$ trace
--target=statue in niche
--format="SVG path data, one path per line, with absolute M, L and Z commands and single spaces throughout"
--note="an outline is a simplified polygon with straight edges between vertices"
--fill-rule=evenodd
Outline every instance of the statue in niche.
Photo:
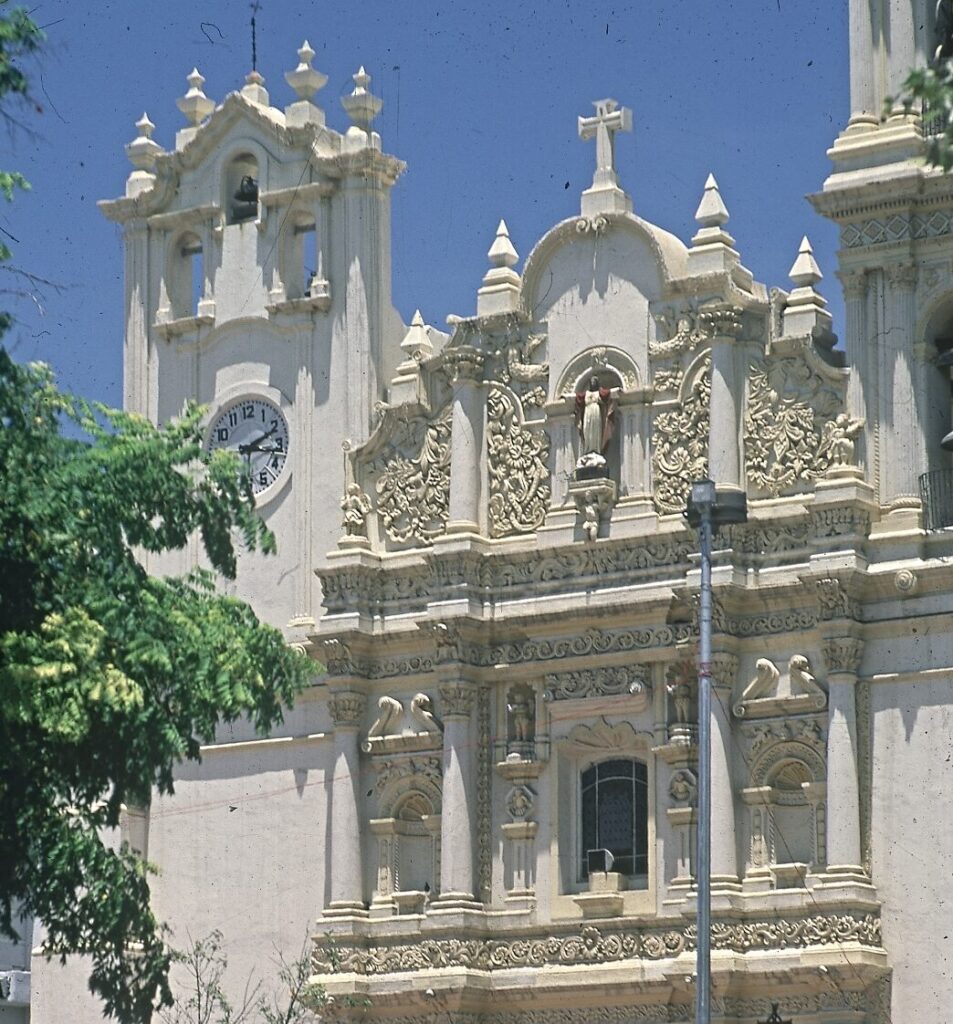
M 513 686 L 509 693 L 506 707 L 508 720 L 508 752 L 532 757 L 535 734 L 535 699 L 532 690 L 524 684 Z
M 350 537 L 359 537 L 366 538 L 367 534 L 366 519 L 371 510 L 370 500 L 357 483 L 350 483 L 347 488 L 340 504 L 343 511 L 343 523 L 346 535 Z
M 938 0 L 935 16 L 935 34 L 936 48 L 934 54 L 934 62 L 938 63 L 953 56 L 953 0 Z
M 618 394 L 622 391 L 619 387 L 610 388 L 601 386 L 599 377 L 594 375 L 590 379 L 587 390 L 577 392 L 575 398 L 575 420 L 580 439 L 580 456 L 577 462 L 577 477 L 580 470 L 586 471 L 583 476 L 608 476 L 608 468 L 605 453 L 614 432 Z

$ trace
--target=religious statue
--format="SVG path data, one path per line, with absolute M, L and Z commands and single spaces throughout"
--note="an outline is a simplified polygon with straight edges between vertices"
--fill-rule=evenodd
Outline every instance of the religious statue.
M 352 483 L 348 485 L 340 504 L 344 514 L 343 520 L 346 536 L 367 537 L 366 519 L 371 510 L 370 500 L 357 483 Z
M 506 707 L 509 718 L 511 740 L 517 744 L 527 744 L 532 743 L 534 736 L 534 704 L 532 692 L 526 686 L 517 686 L 510 691 Z
M 821 439 L 821 451 L 828 451 L 830 468 L 846 467 L 854 465 L 855 440 L 866 422 L 862 419 L 851 417 L 848 413 L 842 412 L 831 421 L 825 424 Z
M 936 46 L 934 54 L 934 62 L 938 63 L 953 56 L 953 0 L 938 0 L 935 15 L 935 36 Z
M 614 432 L 617 397 L 622 389 L 601 387 L 598 376 L 592 376 L 587 390 L 577 392 L 575 398 L 575 417 L 580 439 L 580 456 L 577 462 L 577 468 L 599 468 L 603 475 L 608 475 L 606 471 L 607 464 L 604 455 Z

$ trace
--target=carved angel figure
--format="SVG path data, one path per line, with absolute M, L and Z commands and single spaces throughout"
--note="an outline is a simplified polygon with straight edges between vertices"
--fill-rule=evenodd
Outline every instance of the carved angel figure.
M 378 700 L 379 715 L 368 732 L 368 739 L 386 736 L 389 730 L 399 719 L 403 712 L 403 706 L 399 700 L 385 694 Z
M 866 422 L 862 419 L 852 417 L 843 411 L 825 424 L 822 432 L 820 449 L 821 453 L 826 453 L 830 468 L 854 465 L 855 440 Z
M 533 727 L 534 711 L 529 693 L 521 689 L 514 689 L 509 695 L 507 709 L 512 727 L 513 739 L 518 742 L 529 742 L 533 740 Z
M 421 692 L 413 697 L 411 703 L 411 713 L 416 722 L 420 724 L 424 732 L 441 733 L 442 729 L 440 724 L 433 712 L 433 705 L 430 696 Z
M 346 535 L 366 537 L 367 533 L 366 519 L 371 510 L 370 500 L 357 483 L 350 483 L 340 503 L 344 514 L 343 523 Z

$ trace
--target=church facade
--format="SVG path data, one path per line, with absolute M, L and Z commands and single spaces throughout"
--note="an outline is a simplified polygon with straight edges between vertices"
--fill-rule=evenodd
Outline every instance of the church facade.
M 698 540 L 683 518 L 690 482 L 706 477 L 748 497 L 748 520 L 716 534 L 712 738 L 712 963 L 715 1019 L 752 1023 L 779 1009 L 800 1024 L 940 1020 L 953 999 L 948 901 L 953 832 L 945 774 L 953 701 L 952 467 L 941 441 L 949 431 L 953 332 L 953 180 L 925 166 L 924 119 L 882 104 L 938 44 L 928 0 L 850 0 L 852 115 L 830 150 L 834 170 L 811 202 L 839 225 L 846 320 L 838 346 L 808 239 L 793 256 L 789 284 L 769 288 L 744 267 L 715 178 L 705 182 L 688 243 L 639 217 L 618 179 L 613 138 L 631 127 L 629 110 L 608 98 L 579 120 L 579 136 L 594 143 L 595 172 L 577 213 L 550 229 L 522 262 L 500 222 L 472 315 L 437 329 L 417 315 L 406 326 L 390 299 L 390 189 L 404 169 L 372 127 L 381 104 L 363 67 L 343 103 L 347 129 L 330 128 L 315 95 L 325 82 L 306 43 L 287 79 L 298 98 L 278 109 L 257 72 L 217 106 L 194 71 L 180 106 L 187 122 L 169 152 L 157 146 L 147 117 L 127 151 L 133 167 L 124 197 L 100 204 L 124 232 L 126 262 L 125 404 L 161 422 L 192 398 L 210 406 L 207 446 L 232 447 L 248 463 L 261 512 L 279 539 L 277 558 L 244 557 L 236 591 L 325 668 L 270 739 L 235 728 L 180 772 L 176 795 L 129 812 L 123 837 L 159 866 L 154 904 L 179 941 L 221 928 L 236 971 L 266 973 L 274 947 L 294 956 L 303 939 L 338 1016 L 404 1024 L 586 1024 L 692 1020 L 694 1002 Z M 78 967 L 64 972 L 33 958 L 33 1019 L 98 1020 Z M 195 548 L 150 564 L 156 572 L 185 571 L 200 556 Z

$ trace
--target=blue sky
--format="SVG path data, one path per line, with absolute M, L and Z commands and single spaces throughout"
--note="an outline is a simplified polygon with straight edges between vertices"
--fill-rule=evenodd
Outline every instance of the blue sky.
M 386 149 L 409 164 L 393 193 L 394 299 L 406 321 L 418 305 L 429 322 L 442 326 L 447 313 L 471 314 L 497 221 L 505 217 L 521 258 L 551 225 L 578 211 L 579 194 L 591 181 L 595 145 L 577 139 L 576 117 L 592 111 L 591 101 L 609 95 L 633 109 L 635 132 L 617 140 L 617 168 L 638 214 L 688 240 L 706 175 L 714 171 L 732 218 L 728 226 L 747 266 L 767 285 L 786 285 L 802 234 L 809 234 L 826 279 L 821 286 L 840 328 L 842 304 L 835 271 L 836 229 L 813 212 L 803 196 L 820 188 L 830 168 L 825 152 L 848 117 L 847 0 L 677 0 L 435 3 L 416 0 L 338 4 L 262 0 L 258 20 L 258 64 L 275 105 L 284 107 L 293 96 L 283 77 L 305 37 L 317 52 L 313 64 L 330 79 L 317 98 L 333 128 L 347 125 L 340 101 L 360 63 L 373 75 L 372 90 L 385 100 L 377 126 Z M 95 200 L 121 195 L 129 168 L 123 149 L 144 109 L 157 125 L 155 139 L 168 148 L 185 120 L 174 105 L 194 64 L 206 77 L 205 92 L 217 101 L 241 85 L 250 65 L 249 5 L 243 0 L 167 0 L 163 4 L 113 0 L 41 0 L 31 10 L 50 40 L 32 70 L 42 115 L 27 119 L 37 134 L 8 133 L 3 166 L 24 171 L 34 189 L 0 212 L 0 226 L 15 237 L 16 264 L 56 283 L 39 296 L 5 300 L 20 321 L 5 341 L 17 358 L 49 360 L 68 389 L 117 405 L 121 400 L 122 254 L 119 230 L 99 215 Z

